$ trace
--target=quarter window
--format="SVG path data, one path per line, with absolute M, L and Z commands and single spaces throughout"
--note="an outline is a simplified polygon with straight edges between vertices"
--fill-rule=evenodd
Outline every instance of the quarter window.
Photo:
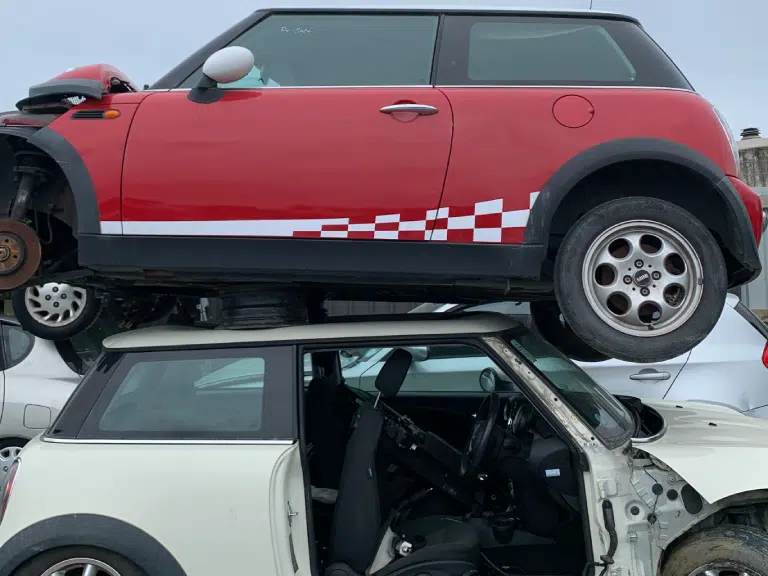
M 289 439 L 294 437 L 292 409 L 292 354 L 290 349 L 278 348 L 255 349 L 129 353 L 118 365 L 83 427 L 80 437 L 183 439 Z
M 3 324 L 2 328 L 4 363 L 4 369 L 9 369 L 15 366 L 25 359 L 31 351 L 34 345 L 34 337 L 17 326 Z
M 305 87 L 330 86 L 380 86 L 429 85 L 438 21 L 437 15 L 278 14 L 274 14 L 261 21 L 230 44 L 251 49 L 255 58 L 255 65 L 248 77 L 223 86 L 231 88 Z M 199 70 L 183 83 L 182 87 L 194 87 L 203 72 Z
M 637 24 L 629 21 L 600 18 L 579 18 L 524 16 L 447 16 L 441 38 L 440 58 L 437 74 L 437 85 L 584 86 L 652 86 L 690 89 L 690 85 L 667 56 Z

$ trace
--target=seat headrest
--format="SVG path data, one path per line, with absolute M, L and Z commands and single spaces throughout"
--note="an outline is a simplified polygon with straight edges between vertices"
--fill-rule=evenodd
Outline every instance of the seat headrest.
M 399 392 L 410 368 L 413 358 L 411 353 L 403 349 L 396 349 L 387 360 L 378 375 L 375 384 L 377 388 L 385 398 L 395 397 Z

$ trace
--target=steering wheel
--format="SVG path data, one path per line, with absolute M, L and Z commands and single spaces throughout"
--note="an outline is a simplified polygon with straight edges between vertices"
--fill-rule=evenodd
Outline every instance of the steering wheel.
M 468 440 L 461 460 L 460 475 L 465 476 L 470 475 L 476 472 L 483 458 L 488 446 L 493 428 L 496 422 L 500 406 L 499 396 L 494 392 L 490 392 L 481 405 L 478 411 L 473 430 Z

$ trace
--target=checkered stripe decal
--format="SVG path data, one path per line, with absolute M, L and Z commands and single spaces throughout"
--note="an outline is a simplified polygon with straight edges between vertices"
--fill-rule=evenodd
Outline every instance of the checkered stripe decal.
M 438 241 L 464 243 L 522 243 L 529 215 L 539 193 L 535 192 L 529 195 L 528 207 L 521 210 L 519 201 L 515 203 L 516 209 L 512 210 L 500 199 L 479 202 L 467 207 L 442 207 L 436 210 L 418 210 L 393 214 L 385 214 L 366 219 L 344 218 L 311 219 L 192 221 L 101 221 L 102 234 L 118 234 L 148 236 L 266 237 L 274 237 L 403 240 L 408 241 Z
M 537 192 L 530 194 L 529 208 L 505 211 L 503 199 L 499 199 L 475 203 L 470 209 L 443 207 L 437 210 L 429 210 L 419 219 L 410 219 L 404 214 L 379 215 L 375 217 L 375 221 L 355 221 L 351 219 L 337 219 L 332 223 L 321 224 L 320 230 L 296 230 L 291 236 L 306 238 L 379 239 L 402 240 L 492 243 L 521 243 L 531 209 L 538 195 Z

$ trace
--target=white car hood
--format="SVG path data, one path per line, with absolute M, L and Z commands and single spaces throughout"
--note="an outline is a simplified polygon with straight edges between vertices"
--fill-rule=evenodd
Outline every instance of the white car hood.
M 667 429 L 663 436 L 649 443 L 633 443 L 634 447 L 650 454 L 670 467 L 700 493 L 709 504 L 738 493 L 768 488 L 768 421 L 746 416 L 730 408 L 702 403 L 643 400 L 644 404 L 658 411 L 665 421 Z

